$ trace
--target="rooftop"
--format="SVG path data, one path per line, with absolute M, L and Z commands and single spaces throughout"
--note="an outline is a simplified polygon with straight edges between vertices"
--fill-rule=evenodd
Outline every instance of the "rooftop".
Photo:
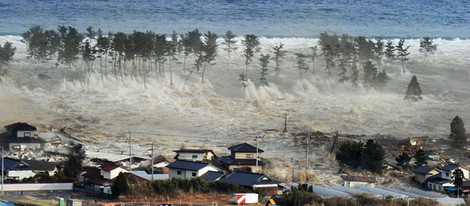
M 224 177 L 226 175 L 222 172 L 209 171 L 205 173 L 201 176 L 201 178 L 211 181 L 216 181 Z
M 209 166 L 210 165 L 206 163 L 187 161 L 181 160 L 177 160 L 167 165 L 168 168 L 179 169 L 195 171 L 197 171 L 207 166 Z
M 245 142 L 240 144 L 239 144 L 228 147 L 229 150 L 233 152 L 256 152 L 256 147 L 249 144 Z M 262 149 L 258 148 L 258 153 L 263 153 L 264 151 Z
M 459 168 L 459 165 L 454 163 L 450 163 L 446 165 L 443 167 L 439 169 L 443 171 L 447 171 L 449 172 L 455 169 Z
M 239 171 L 235 171 L 219 181 L 223 182 L 238 185 L 250 187 L 254 187 L 264 185 L 268 185 L 279 184 L 280 182 L 273 180 L 265 175 L 266 174 L 258 173 L 245 172 Z
M 414 173 L 426 175 L 430 173 L 430 172 L 435 169 L 432 167 L 430 167 L 426 165 L 422 166 L 421 166 L 413 170 Z
M 37 129 L 37 128 L 29 124 L 21 122 L 16 122 L 18 123 L 9 124 L 11 125 L 6 125 L 5 128 L 9 131 L 15 132 L 20 131 L 36 131 Z

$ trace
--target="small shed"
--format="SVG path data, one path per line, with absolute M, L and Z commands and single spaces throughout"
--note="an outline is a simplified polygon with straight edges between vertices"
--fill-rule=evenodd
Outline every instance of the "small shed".
M 345 175 L 340 177 L 343 179 L 343 186 L 348 187 L 353 187 L 364 186 L 375 187 L 375 183 L 377 182 L 375 177 L 367 176 L 355 176 Z

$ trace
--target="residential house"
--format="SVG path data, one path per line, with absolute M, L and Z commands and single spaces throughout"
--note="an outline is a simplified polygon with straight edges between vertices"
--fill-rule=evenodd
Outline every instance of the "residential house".
M 166 174 L 170 173 L 169 172 L 168 166 L 171 162 L 167 160 L 164 156 L 160 155 L 159 155 L 153 159 L 153 164 L 154 172 Z
M 24 162 L 20 160 L 7 157 L 5 157 L 0 159 L 0 164 L 3 164 L 4 168 L 3 174 L 5 179 L 20 180 L 31 177 L 35 176 L 36 174 L 33 170 L 33 168 Z
M 100 175 L 105 179 L 113 179 L 119 175 L 119 173 L 124 172 L 124 173 L 129 171 L 113 163 L 109 162 L 106 162 L 100 165 Z
M 25 163 L 33 168 L 33 172 L 37 174 L 48 174 L 49 176 L 53 176 L 58 171 L 57 167 L 58 163 L 56 162 L 49 162 L 42 160 L 21 160 Z
M 151 158 L 146 157 L 138 156 L 133 155 L 132 158 L 128 155 L 120 154 L 108 153 L 102 152 L 86 151 L 86 155 L 91 161 L 97 163 L 95 164 L 99 165 L 105 162 L 110 162 L 116 164 L 122 165 L 128 168 L 130 166 L 133 168 L 137 168 L 138 166 L 141 162 L 149 160 Z M 132 165 L 129 164 L 131 164 L 132 161 Z
M 227 148 L 231 151 L 231 155 L 223 157 L 220 161 L 223 166 L 227 169 L 231 171 L 239 170 L 243 170 L 257 172 L 261 171 L 261 167 L 265 165 L 265 163 L 259 160 L 259 154 L 264 152 L 263 150 L 249 144 L 245 142 L 245 143 L 234 145 Z
M 438 174 L 439 172 L 438 170 L 432 167 L 425 165 L 423 166 L 421 166 L 413 170 L 414 176 L 414 180 L 421 184 L 425 183 L 429 177 L 433 176 Z
M 191 161 L 206 162 L 211 162 L 217 158 L 215 154 L 212 150 L 204 149 L 182 149 L 173 151 L 177 153 L 174 159 L 181 160 Z
M 375 183 L 377 182 L 375 177 L 371 176 L 352 176 L 348 175 L 346 176 L 341 176 L 342 180 L 343 178 L 343 184 L 341 184 L 345 187 L 355 187 L 364 186 L 375 187 Z
M 176 178 L 174 177 L 188 179 L 201 176 L 207 172 L 210 171 L 218 171 L 220 170 L 216 167 L 207 163 L 188 161 L 181 160 L 177 160 L 172 163 L 171 163 L 167 166 L 169 169 L 169 177 L 172 178 Z
M 274 180 L 270 178 L 266 175 L 261 173 L 256 173 L 240 171 L 235 171 L 221 179 L 220 178 L 220 182 L 222 182 L 241 186 L 253 189 L 262 190 L 266 191 L 269 194 L 278 194 L 279 188 L 279 181 Z
M 94 194 L 111 194 L 111 191 L 112 181 L 108 179 L 104 179 L 101 175 L 101 169 L 96 167 L 83 167 L 84 171 L 80 176 L 79 178 L 82 183 L 85 190 L 84 192 L 86 192 Z
M 427 181 L 427 187 L 429 190 L 440 191 L 445 191 L 447 187 L 448 188 L 455 187 L 453 183 L 453 172 L 457 169 L 461 169 L 464 175 L 464 180 L 468 180 L 469 178 L 469 171 L 466 169 L 461 167 L 457 164 L 453 163 L 450 163 L 439 169 L 439 173 L 435 175 L 428 178 Z
M 18 123 L 15 123 L 5 126 L 5 128 L 10 136 L 19 138 L 28 137 L 32 137 L 37 136 L 37 128 L 29 124 L 20 122 L 16 122 Z
M 137 171 L 129 171 L 129 173 L 133 173 L 132 174 L 139 177 L 150 181 L 151 180 L 165 180 L 169 179 L 169 174 L 153 174 L 153 175 L 146 172 L 146 171 L 139 170 Z

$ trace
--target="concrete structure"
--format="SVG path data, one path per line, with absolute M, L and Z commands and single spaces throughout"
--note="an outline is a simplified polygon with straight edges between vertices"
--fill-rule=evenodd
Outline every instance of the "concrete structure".
M 341 176 L 341 177 L 343 180 L 343 186 L 346 187 L 355 187 L 364 186 L 375 187 L 375 183 L 377 182 L 375 177 L 363 176 L 351 176 L 347 175 L 349 176 Z

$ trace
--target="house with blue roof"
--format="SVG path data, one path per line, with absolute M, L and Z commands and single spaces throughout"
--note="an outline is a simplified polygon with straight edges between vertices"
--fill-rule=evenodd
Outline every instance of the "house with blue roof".
M 166 166 L 169 168 L 169 178 L 181 178 L 188 179 L 202 176 L 203 175 L 207 172 L 212 171 L 220 171 L 220 169 L 214 166 L 207 163 L 190 161 L 181 160 L 177 160 Z
M 33 167 L 32 167 L 26 163 L 20 160 L 7 157 L 3 157 L 5 158 L 0 159 L 0 163 L 1 165 L 3 160 L 4 167 L 4 171 L 2 171 L 5 179 L 20 180 L 26 178 L 35 176 L 36 174 Z
M 464 180 L 468 180 L 469 178 L 469 172 L 467 169 L 463 168 L 458 164 L 454 163 L 450 163 L 444 166 L 445 167 L 438 168 L 439 173 L 434 175 L 426 179 L 427 184 L 426 185 L 429 190 L 440 191 L 446 191 L 446 190 L 450 191 L 455 189 L 455 186 L 453 182 L 454 181 L 453 176 L 453 172 L 457 169 L 463 170 L 462 171 L 464 175 Z
M 218 181 L 226 176 L 224 172 L 209 171 L 207 172 L 201 176 L 201 178 L 209 181 Z

